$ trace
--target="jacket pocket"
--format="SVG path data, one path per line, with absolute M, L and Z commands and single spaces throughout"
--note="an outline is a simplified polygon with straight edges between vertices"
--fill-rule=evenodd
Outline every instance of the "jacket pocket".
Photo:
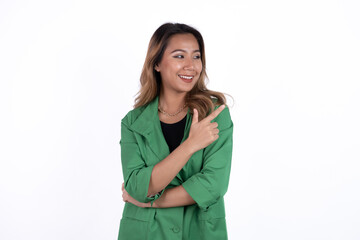
M 152 208 L 144 208 L 138 207 L 132 204 L 127 202 L 125 204 L 122 217 L 125 218 L 137 220 L 146 222 L 150 221 L 154 218 L 155 212 L 156 209 Z
M 125 203 L 119 230 L 118 240 L 148 240 L 148 230 L 150 222 L 154 217 L 155 213 L 155 209 L 151 208 L 141 208 L 134 205 L 130 203 Z
M 125 217 L 124 216 L 121 220 L 120 225 L 118 237 L 118 240 L 145 240 L 149 238 L 147 238 L 148 232 L 149 222 Z
M 206 210 L 200 210 L 199 215 L 199 221 L 200 235 L 199 240 L 228 240 L 227 233 L 227 229 L 226 225 L 225 214 L 224 199 L 220 198 L 218 202 L 212 205 Z
M 202 221 L 200 221 L 200 236 L 199 240 L 226 240 L 228 239 L 227 235 L 227 231 L 226 222 L 224 217 L 220 218 L 215 218 Z

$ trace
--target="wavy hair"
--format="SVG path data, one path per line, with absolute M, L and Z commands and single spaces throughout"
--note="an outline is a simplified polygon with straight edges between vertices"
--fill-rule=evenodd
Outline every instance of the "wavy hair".
M 145 105 L 152 101 L 155 97 L 159 95 L 161 86 L 161 74 L 154 69 L 155 65 L 161 62 L 163 55 L 171 37 L 176 34 L 192 34 L 197 40 L 199 47 L 202 64 L 202 72 L 201 72 L 198 80 L 191 91 L 188 92 L 185 100 L 188 107 L 192 110 L 196 108 L 199 114 L 199 120 L 203 119 L 208 114 L 213 111 L 215 106 L 221 105 L 226 103 L 226 99 L 223 93 L 214 91 L 207 89 L 205 81 L 207 79 L 204 43 L 202 36 L 199 31 L 192 27 L 185 24 L 175 23 L 165 23 L 156 30 L 150 40 L 147 53 L 140 78 L 141 87 L 135 100 L 134 109 Z

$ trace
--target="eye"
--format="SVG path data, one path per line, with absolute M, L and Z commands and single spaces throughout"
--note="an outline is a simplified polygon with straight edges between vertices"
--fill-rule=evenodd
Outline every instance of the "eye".
M 196 55 L 195 57 L 194 55 L 194 59 L 201 59 L 201 56 L 200 55 Z
M 175 55 L 174 58 L 184 58 L 184 56 L 182 55 Z

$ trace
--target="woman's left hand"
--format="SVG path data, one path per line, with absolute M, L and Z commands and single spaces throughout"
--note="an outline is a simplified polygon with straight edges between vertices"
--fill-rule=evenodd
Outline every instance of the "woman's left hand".
M 143 203 L 136 200 L 128 194 L 129 193 L 125 190 L 124 183 L 122 185 L 122 193 L 123 191 L 122 197 L 124 202 L 128 202 L 142 208 L 149 207 L 150 205 L 150 203 Z

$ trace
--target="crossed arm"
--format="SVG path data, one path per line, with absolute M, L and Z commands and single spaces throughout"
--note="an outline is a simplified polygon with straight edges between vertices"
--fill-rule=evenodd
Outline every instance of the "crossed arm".
M 151 207 L 151 202 L 140 202 L 131 196 L 125 189 L 124 183 L 122 187 L 123 195 L 123 202 L 129 202 L 139 207 L 143 207 L 166 208 L 172 207 L 185 206 L 195 204 L 195 202 L 189 194 L 185 190 L 182 185 L 169 189 L 165 189 L 167 184 L 171 181 L 187 162 L 194 152 L 192 149 L 192 144 L 187 140 L 184 142 L 164 159 L 153 167 L 150 180 L 148 192 L 148 196 L 155 195 L 164 189 L 160 197 L 155 200 Z
M 217 119 L 220 128 L 214 133 L 221 133 L 221 137 L 212 144 L 204 143 L 207 146 L 199 146 L 194 150 L 194 143 L 199 143 L 199 137 L 203 134 L 197 134 L 191 135 L 198 137 L 189 138 L 184 142 L 167 157 L 154 166 L 147 167 L 140 170 L 130 170 L 138 166 L 133 161 L 132 154 L 126 155 L 126 164 L 123 164 L 123 169 L 126 169 L 125 179 L 127 184 L 125 189 L 123 185 L 123 200 L 140 207 L 151 207 L 151 200 L 153 208 L 166 208 L 191 205 L 197 203 L 199 207 L 205 209 L 219 200 L 219 198 L 225 194 L 227 188 L 230 169 L 232 146 L 232 123 L 227 109 L 225 117 Z M 195 174 L 187 180 L 182 185 L 169 189 L 164 189 L 182 168 L 194 152 L 204 148 L 204 159 L 203 168 L 200 172 Z M 127 154 L 132 150 L 138 151 L 134 144 L 127 144 Z M 207 117 L 214 119 L 215 115 L 219 114 L 222 109 L 216 109 L 213 115 Z M 141 185 L 144 179 L 151 179 L 148 186 Z M 217 127 L 218 124 L 214 122 L 210 125 L 212 129 Z M 196 125 L 192 126 L 194 129 L 190 129 L 190 135 L 195 128 L 196 130 Z M 188 139 L 192 140 L 190 145 Z M 131 195 L 125 190 L 128 189 Z M 205 128 L 201 125 L 200 128 Z M 145 191 L 147 195 L 145 198 Z
M 155 208 L 166 208 L 184 206 L 191 205 L 196 203 L 192 198 L 181 185 L 170 189 L 166 189 L 161 196 L 161 197 L 154 201 L 152 207 Z M 151 203 L 150 202 L 144 203 L 138 201 L 133 198 L 128 194 L 123 185 L 122 189 L 123 193 L 123 201 L 131 203 L 139 207 L 145 208 L 147 207 L 151 207 Z

